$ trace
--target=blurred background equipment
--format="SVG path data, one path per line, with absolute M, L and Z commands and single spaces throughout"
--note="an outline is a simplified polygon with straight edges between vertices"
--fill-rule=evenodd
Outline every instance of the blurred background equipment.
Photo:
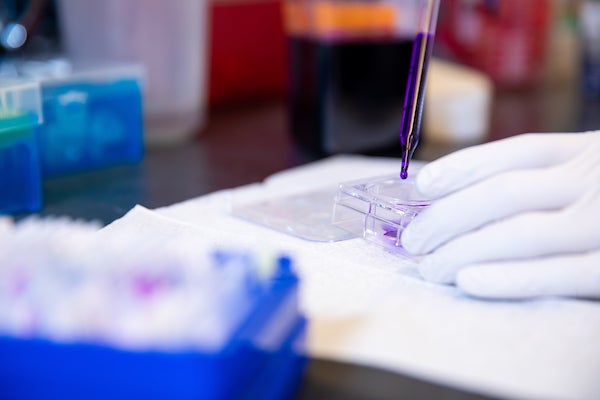
M 586 96 L 600 100 L 600 1 L 596 0 L 584 0 L 581 5 L 580 12 L 580 21 L 582 42 L 583 62 L 583 77 L 582 81 L 583 85 L 583 89 Z
M 104 64 L 98 63 L 85 66 L 74 64 L 65 58 L 51 58 L 42 60 L 8 60 L 0 64 L 0 74 L 7 76 L 12 75 L 36 81 L 41 84 L 44 123 L 36 129 L 43 177 L 48 178 L 116 165 L 139 162 L 143 156 L 142 86 L 143 68 L 135 64 Z
M 189 141 L 205 121 L 206 109 L 206 74 L 207 62 L 206 47 L 208 31 L 207 22 L 207 2 L 203 0 L 181 0 L 177 1 L 161 0 L 59 0 L 58 6 L 63 42 L 67 56 L 75 61 L 88 63 L 127 62 L 141 63 L 146 69 L 145 111 L 146 123 L 145 139 L 148 144 L 175 144 Z
M 544 61 L 547 43 L 547 36 L 550 28 L 552 4 L 552 0 L 445 0 L 441 8 L 438 23 L 438 47 L 455 60 L 479 69 L 489 75 L 499 88 L 515 89 L 529 87 L 539 82 Z
M 423 135 L 430 143 L 453 144 L 465 145 L 471 143 L 478 143 L 484 140 L 489 130 L 494 89 L 491 79 L 484 73 L 466 66 L 434 58 L 433 57 L 430 67 L 425 100 L 423 122 Z
M 59 29 L 53 0 L 1 0 L 0 5 L 0 58 L 7 55 L 14 55 L 35 54 L 39 56 L 43 54 L 48 54 L 58 51 L 60 45 L 59 40 Z
M 48 0 L 32 0 L 28 1 L 18 0 L 3 0 L 0 4 L 0 53 L 17 51 L 23 47 L 27 41 L 31 39 L 36 32 L 47 30 L 48 27 L 43 23 L 50 20 L 44 17 L 48 14 L 47 7 Z
M 209 96 L 211 106 L 224 106 L 259 100 L 265 101 L 283 99 L 287 82 L 287 44 L 284 31 L 281 2 L 277 0 L 214 0 L 210 3 L 210 58 L 210 69 Z
M 132 0 L 116 3 L 66 0 L 3 1 L 2 21 L 32 20 L 24 15 L 37 15 L 37 29 L 29 32 L 25 44 L 18 50 L 10 53 L 25 56 L 62 48 L 75 56 L 71 61 L 116 59 L 142 62 L 146 69 L 146 143 L 186 142 L 201 131 L 208 107 L 218 108 L 258 101 L 281 101 L 287 91 L 295 90 L 293 75 L 299 57 L 298 42 L 302 35 L 290 31 L 287 2 L 276 0 L 239 0 L 164 4 L 159 0 L 138 5 Z M 580 77 L 588 97 L 593 96 L 596 47 L 594 9 L 596 0 L 537 0 L 526 2 L 511 0 L 448 0 L 441 3 L 437 37 L 434 52 L 438 57 L 473 67 L 490 77 L 498 91 L 533 90 L 544 84 L 578 85 Z M 390 123 L 381 101 L 392 98 L 383 92 L 353 114 L 362 114 L 366 125 Z M 379 41 L 383 40 L 382 28 L 387 23 L 386 2 L 379 2 L 357 11 L 362 17 L 354 21 L 375 21 L 370 29 L 379 30 Z M 372 133 L 370 138 L 356 150 L 377 153 L 382 140 Z M 324 1 L 324 18 L 353 18 L 350 12 L 330 9 Z M 290 131 L 298 142 L 298 126 L 309 123 L 310 118 L 294 118 L 290 116 Z M 397 138 L 390 135 L 384 153 L 398 155 L 400 146 L 394 147 Z M 349 132 L 347 127 L 333 129 L 337 122 L 309 129 L 313 135 L 320 129 Z M 347 100 L 335 110 L 342 112 L 348 108 L 348 89 L 334 91 Z M 337 141 L 343 143 L 337 152 L 354 151 L 349 141 Z M 363 37 L 369 36 L 359 25 L 342 29 L 360 31 Z M 393 57 L 383 56 L 383 65 L 391 65 Z M 308 147 L 323 147 L 316 139 Z M 298 109 L 297 103 L 289 103 L 290 110 Z M 302 4 L 300 0 L 288 4 Z M 301 89 L 307 94 L 307 85 Z

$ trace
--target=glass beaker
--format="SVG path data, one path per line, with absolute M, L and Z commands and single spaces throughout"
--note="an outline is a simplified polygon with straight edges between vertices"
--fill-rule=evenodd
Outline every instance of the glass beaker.
M 400 136 L 406 138 L 409 130 L 418 136 L 426 71 L 435 29 L 439 0 L 287 0 L 284 4 L 285 23 L 289 39 L 289 116 L 291 132 L 298 145 L 311 154 L 324 155 L 339 153 L 383 153 L 399 155 L 402 149 Z
M 137 62 L 143 64 L 146 74 L 144 89 L 145 141 L 149 144 L 176 144 L 190 140 L 204 121 L 206 109 L 206 75 L 207 5 L 206 0 L 60 0 L 58 4 L 61 29 L 69 57 L 76 63 Z

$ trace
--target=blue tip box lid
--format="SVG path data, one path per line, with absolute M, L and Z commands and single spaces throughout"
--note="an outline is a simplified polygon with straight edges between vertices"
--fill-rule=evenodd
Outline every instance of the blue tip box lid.
M 102 63 L 86 64 L 58 57 L 41 60 L 12 60 L 0 63 L 0 74 L 4 73 L 10 76 L 30 79 L 40 84 L 44 119 L 44 123 L 36 132 L 38 139 L 43 177 L 48 178 L 121 164 L 138 163 L 143 157 L 143 92 L 144 70 L 142 64 L 128 63 Z

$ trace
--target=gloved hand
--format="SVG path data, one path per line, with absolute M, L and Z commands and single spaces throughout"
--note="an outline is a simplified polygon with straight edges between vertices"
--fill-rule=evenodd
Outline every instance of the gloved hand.
M 424 167 L 416 177 L 418 187 L 424 194 L 439 199 L 420 214 L 403 232 L 402 245 L 412 254 L 427 254 L 419 264 L 420 273 L 428 282 L 453 283 L 472 296 L 494 298 L 522 298 L 540 296 L 567 296 L 600 298 L 600 131 L 575 134 L 527 134 L 462 150 L 435 161 Z

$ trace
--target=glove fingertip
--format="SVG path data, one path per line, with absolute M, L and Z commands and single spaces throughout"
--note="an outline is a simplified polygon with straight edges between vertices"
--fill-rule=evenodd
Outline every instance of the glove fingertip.
M 436 195 L 439 190 L 436 186 L 439 181 L 439 173 L 437 172 L 437 168 L 433 165 L 427 165 L 416 175 L 415 182 L 417 187 L 420 192 L 428 196 L 432 196 Z
M 432 251 L 433 250 L 431 238 L 429 234 L 430 230 L 422 226 L 421 220 L 415 219 L 406 227 L 401 236 L 401 241 L 402 247 L 412 255 L 423 255 Z
M 424 167 L 417 175 L 415 179 L 416 185 L 419 191 L 424 195 L 432 199 L 440 198 L 452 192 L 464 184 L 463 174 L 462 173 L 451 168 L 447 168 L 441 163 L 435 163 L 435 162 Z
M 422 241 L 418 237 L 413 234 L 413 229 L 410 229 L 410 225 L 402 232 L 401 239 L 401 244 L 404 249 L 408 252 L 413 255 L 418 255 L 422 253 Z

